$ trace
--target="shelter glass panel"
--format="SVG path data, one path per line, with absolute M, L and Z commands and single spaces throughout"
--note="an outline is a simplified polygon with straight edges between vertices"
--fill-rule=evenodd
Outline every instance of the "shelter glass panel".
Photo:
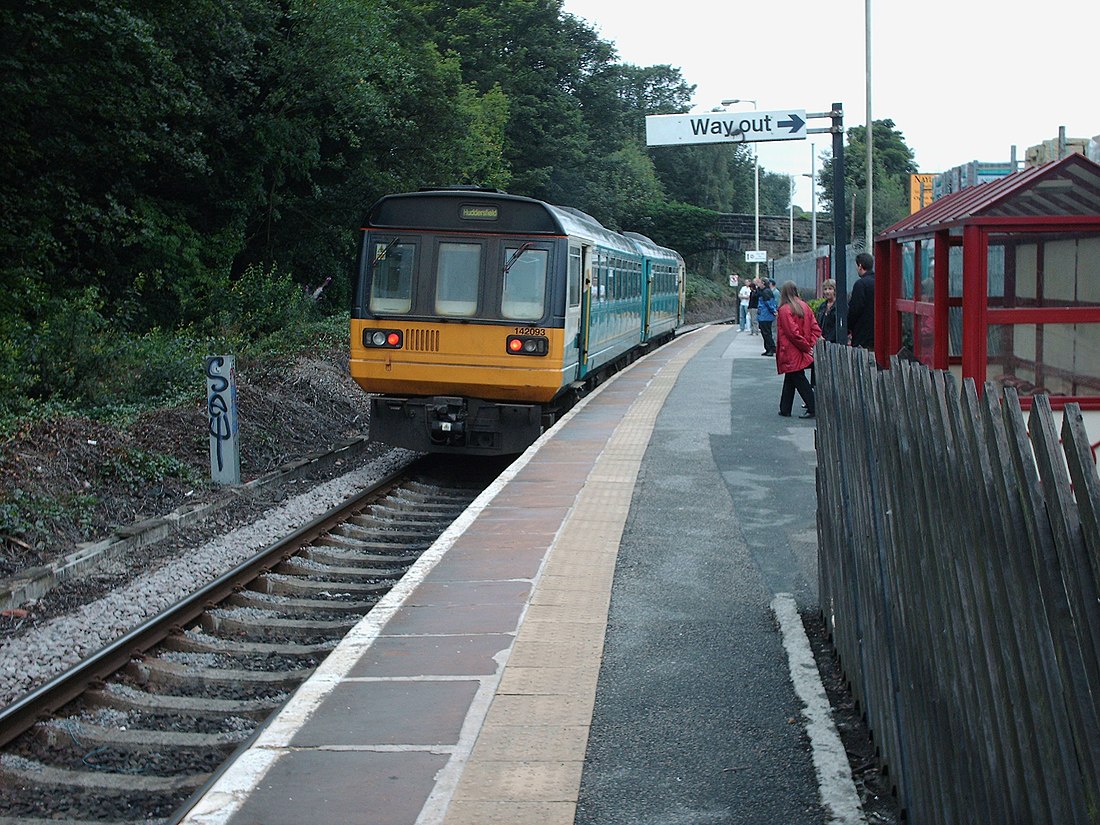
M 987 294 L 989 298 L 1000 298 L 1004 296 L 1005 292 L 1005 246 L 994 239 L 990 240 L 987 259 Z
M 914 351 L 914 317 L 913 313 L 907 312 L 899 313 L 899 317 L 901 329 L 901 336 L 902 346 L 909 349 L 910 353 Z
M 934 317 L 930 315 L 916 314 L 913 322 L 914 352 L 919 361 L 928 366 L 932 366 L 934 353 L 935 333 Z
M 962 294 L 963 274 L 963 250 L 961 246 L 952 246 L 949 251 L 949 296 L 961 298 Z
M 949 357 L 960 357 L 962 353 L 962 334 L 963 312 L 961 307 L 950 307 L 948 311 L 948 351 Z
M 929 240 L 919 244 L 919 252 L 917 242 L 907 242 L 901 245 L 902 253 L 902 296 L 905 300 L 918 298 L 917 285 L 920 284 L 920 294 L 924 296 L 924 300 L 931 300 L 931 278 L 933 271 L 933 245 Z
M 1035 307 L 1100 306 L 1100 236 L 1092 234 L 1069 237 L 1063 235 L 1031 236 L 1011 240 L 1007 245 L 1008 267 L 1004 305 L 1010 307 Z
M 1022 396 L 1047 392 L 1058 395 L 1095 395 L 1100 393 L 1100 324 L 1028 324 L 990 325 L 988 359 L 990 379 L 1002 386 L 1014 386 Z

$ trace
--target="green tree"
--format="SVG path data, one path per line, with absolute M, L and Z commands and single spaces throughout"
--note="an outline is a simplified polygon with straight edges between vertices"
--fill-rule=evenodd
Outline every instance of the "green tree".
M 881 230 L 908 214 L 908 199 L 909 175 L 917 171 L 913 153 L 891 119 L 874 120 L 873 129 L 873 193 L 874 199 L 873 222 L 875 231 Z M 844 178 L 846 197 L 846 221 L 850 222 L 855 235 L 862 235 L 866 220 L 866 126 L 855 126 L 848 129 L 844 157 Z M 824 161 L 818 177 L 820 203 L 823 211 L 833 212 L 833 158 Z M 854 199 L 855 215 L 853 222 L 851 206 Z
M 597 218 L 608 228 L 617 230 L 627 228 L 627 222 L 636 214 L 637 204 L 664 201 L 664 192 L 649 157 L 637 146 L 629 145 L 589 164 L 586 195 L 580 207 Z
M 656 169 L 670 199 L 719 212 L 752 212 L 754 208 L 754 171 L 751 149 L 743 144 L 723 143 L 698 145 L 653 147 L 649 150 Z
M 678 69 L 668 66 L 639 67 L 627 64 L 609 63 L 595 67 L 576 92 L 594 151 L 599 154 L 613 153 L 627 144 L 645 147 L 645 117 L 649 115 L 674 113 L 688 109 L 693 88 L 684 81 Z
M 6 124 L 0 174 L 0 196 L 21 206 L 0 216 L 0 245 L 6 274 L 45 285 L 44 298 L 93 284 L 104 288 L 107 298 L 117 298 L 129 289 L 136 271 L 167 271 L 184 280 L 210 263 L 220 244 L 219 208 L 210 209 L 207 226 L 191 227 L 180 193 L 211 175 L 211 159 L 204 151 L 206 101 L 194 80 L 186 76 L 158 35 L 158 23 L 124 3 L 59 1 L 25 2 L 1 12 L 0 114 Z M 237 53 L 249 34 L 241 10 L 225 8 L 216 15 L 196 14 L 196 38 L 208 33 L 212 43 L 223 44 L 228 75 L 241 66 Z M 172 14 L 191 19 L 192 8 L 172 8 Z M 171 303 L 170 290 L 159 300 Z
M 634 213 L 626 217 L 625 222 L 628 229 L 646 235 L 659 244 L 675 249 L 686 257 L 713 249 L 721 244 L 721 238 L 718 232 L 715 212 L 688 204 L 671 201 L 660 201 L 647 204 L 637 204 Z
M 760 176 L 760 208 L 761 214 L 774 216 L 787 214 L 791 201 L 790 176 L 782 173 L 772 173 L 761 169 Z
M 571 203 L 584 184 L 580 171 L 589 147 L 578 100 L 572 95 L 596 63 L 606 60 L 612 50 L 577 19 L 562 14 L 560 0 L 505 0 L 491 4 L 482 0 L 412 0 L 412 11 L 426 23 L 427 29 L 442 54 L 457 56 L 463 79 L 476 87 L 481 94 L 498 87 L 508 99 L 509 118 L 504 131 L 503 155 L 511 177 L 511 188 L 515 192 L 559 203 Z
M 265 59 L 253 123 L 259 159 L 260 194 L 251 201 L 244 247 L 233 262 L 237 273 L 254 264 L 292 272 L 302 283 L 317 284 L 329 277 L 336 279 L 335 302 L 343 307 L 348 296 L 346 274 L 356 229 L 371 202 L 384 192 L 432 183 L 449 183 L 470 174 L 499 181 L 503 167 L 498 156 L 500 122 L 505 111 L 498 92 L 490 89 L 485 97 L 463 84 L 458 61 L 442 58 L 418 25 L 393 4 L 374 0 L 294 0 L 279 21 L 280 35 Z
M 665 193 L 652 159 L 645 149 L 645 119 L 647 115 L 676 111 L 686 107 L 692 90 L 683 80 L 678 70 L 667 66 L 639 67 L 616 63 L 609 63 L 594 69 L 576 92 L 590 138 L 590 151 L 583 168 L 586 185 L 581 207 L 612 228 L 620 228 L 625 218 L 635 212 L 638 204 L 664 200 Z

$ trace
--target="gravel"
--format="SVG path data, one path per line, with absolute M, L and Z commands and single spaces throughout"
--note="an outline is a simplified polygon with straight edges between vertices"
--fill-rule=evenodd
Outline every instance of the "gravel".
M 195 547 L 179 547 L 177 552 L 96 599 L 6 639 L 0 646 L 0 707 L 5 706 L 81 661 L 206 583 L 212 581 L 264 547 L 344 501 L 367 486 L 410 462 L 417 454 L 396 449 L 372 460 L 359 468 L 318 485 L 268 510 L 259 518 Z

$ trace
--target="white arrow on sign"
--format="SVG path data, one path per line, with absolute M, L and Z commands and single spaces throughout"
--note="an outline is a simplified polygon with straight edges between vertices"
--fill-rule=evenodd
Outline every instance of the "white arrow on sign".
M 787 109 L 767 112 L 713 112 L 698 114 L 652 115 L 646 117 L 647 146 L 725 142 L 756 142 L 805 139 L 807 135 L 806 126 L 806 112 L 802 109 Z

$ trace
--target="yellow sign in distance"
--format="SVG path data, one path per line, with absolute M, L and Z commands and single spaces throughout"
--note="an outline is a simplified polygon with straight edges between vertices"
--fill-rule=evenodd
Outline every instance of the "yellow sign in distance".
M 910 174 L 910 210 L 911 214 L 932 203 L 933 197 L 933 184 L 934 174 Z

